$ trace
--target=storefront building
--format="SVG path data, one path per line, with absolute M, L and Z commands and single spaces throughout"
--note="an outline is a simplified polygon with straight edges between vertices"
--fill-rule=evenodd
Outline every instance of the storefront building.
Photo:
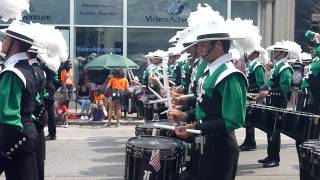
M 177 31 L 186 27 L 189 13 L 195 10 L 198 3 L 206 3 L 211 6 L 226 18 L 232 18 L 239 17 L 247 19 L 252 19 L 254 23 L 260 27 L 263 38 L 263 46 L 269 45 L 275 40 L 274 27 L 275 12 L 279 5 L 278 1 L 270 0 L 30 0 L 30 13 L 24 16 L 23 20 L 27 22 L 36 22 L 54 25 L 59 29 L 61 29 L 69 45 L 69 53 L 70 57 L 73 61 L 76 80 L 78 74 L 89 55 L 100 55 L 109 53 L 113 53 L 123 55 L 133 60 L 140 65 L 143 70 L 145 61 L 143 56 L 149 52 L 158 49 L 167 50 L 171 45 L 167 42 Z M 291 33 L 286 33 L 289 38 L 293 38 L 293 28 Z M 294 0 L 281 0 L 281 2 L 289 2 Z M 1 23 L 1 26 L 6 27 L 7 23 Z M 282 22 L 278 24 L 285 26 Z M 294 14 L 290 19 L 294 18 Z

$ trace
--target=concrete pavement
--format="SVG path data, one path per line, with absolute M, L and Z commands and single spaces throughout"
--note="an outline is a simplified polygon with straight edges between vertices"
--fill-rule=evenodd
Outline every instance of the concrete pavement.
M 134 137 L 134 123 L 117 128 L 108 128 L 101 124 L 90 125 L 82 124 L 82 126 L 76 125 L 72 125 L 68 128 L 58 127 L 57 132 L 57 141 L 47 141 L 46 179 L 51 180 L 119 180 L 123 179 L 125 163 L 125 144 L 130 137 Z M 286 136 L 282 135 L 281 160 L 280 167 L 265 169 L 256 161 L 266 156 L 266 133 L 257 130 L 256 134 L 258 145 L 257 151 L 241 152 L 240 156 L 237 176 L 236 180 L 298 180 L 299 168 L 295 145 L 293 140 Z M 241 129 L 237 131 L 238 144 L 242 143 L 245 135 L 245 130 Z

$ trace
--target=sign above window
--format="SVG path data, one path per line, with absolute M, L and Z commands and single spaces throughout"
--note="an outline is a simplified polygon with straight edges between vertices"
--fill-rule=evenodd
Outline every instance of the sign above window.
M 190 0 L 158 0 L 154 1 L 146 0 L 129 0 L 128 3 L 128 25 L 139 26 L 160 26 L 183 27 L 187 27 L 187 20 L 191 12 L 196 10 L 198 3 L 206 3 L 210 5 L 215 10 L 219 11 L 222 16 L 227 17 L 227 0 L 213 0 L 209 1 L 201 0 L 194 1 Z
M 45 24 L 69 24 L 70 20 L 70 1 L 68 0 L 30 0 L 30 13 L 24 13 L 22 20 L 25 22 L 34 22 Z
M 87 1 L 89 0 L 76 0 L 75 3 L 75 23 L 78 25 L 123 25 L 123 0 L 93 0 Z

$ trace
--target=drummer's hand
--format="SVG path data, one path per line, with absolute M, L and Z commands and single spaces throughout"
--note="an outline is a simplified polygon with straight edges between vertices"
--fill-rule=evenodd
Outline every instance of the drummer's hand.
M 176 105 L 187 105 L 188 103 L 188 98 L 184 97 L 173 97 L 172 99 L 172 103 Z
M 184 112 L 176 109 L 174 109 L 170 110 L 167 114 L 167 116 L 169 120 L 180 121 L 185 121 L 188 117 L 187 113 Z
M 149 76 L 149 80 L 150 84 L 156 85 L 157 84 L 158 84 L 156 77 L 151 76 L 150 78 Z
M 188 137 L 192 136 L 192 133 L 186 132 L 186 129 L 195 129 L 195 125 L 193 124 L 187 124 L 189 125 L 181 126 L 176 128 L 175 131 L 176 136 L 180 138 L 185 139 L 190 138 Z
M 175 90 L 175 92 L 179 94 L 183 94 L 183 88 L 179 87 L 178 86 Z
M 265 97 L 270 93 L 267 91 L 262 91 L 258 94 L 260 95 L 255 96 L 253 100 L 256 101 L 258 101 L 260 98 Z
M 262 91 L 259 93 L 259 97 L 265 97 L 270 93 L 267 91 Z

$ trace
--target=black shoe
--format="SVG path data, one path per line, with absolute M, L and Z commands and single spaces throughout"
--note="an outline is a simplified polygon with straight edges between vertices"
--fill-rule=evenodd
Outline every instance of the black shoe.
M 266 157 L 266 158 L 258 160 L 258 163 L 264 164 L 270 161 L 268 157 Z
M 279 161 L 271 160 L 263 164 L 263 168 L 270 168 L 279 166 Z
M 56 136 L 47 135 L 45 138 L 45 140 L 56 140 Z
M 239 146 L 240 151 L 247 151 L 254 150 L 258 147 L 256 147 L 256 143 L 248 143 L 244 142 L 243 144 Z

